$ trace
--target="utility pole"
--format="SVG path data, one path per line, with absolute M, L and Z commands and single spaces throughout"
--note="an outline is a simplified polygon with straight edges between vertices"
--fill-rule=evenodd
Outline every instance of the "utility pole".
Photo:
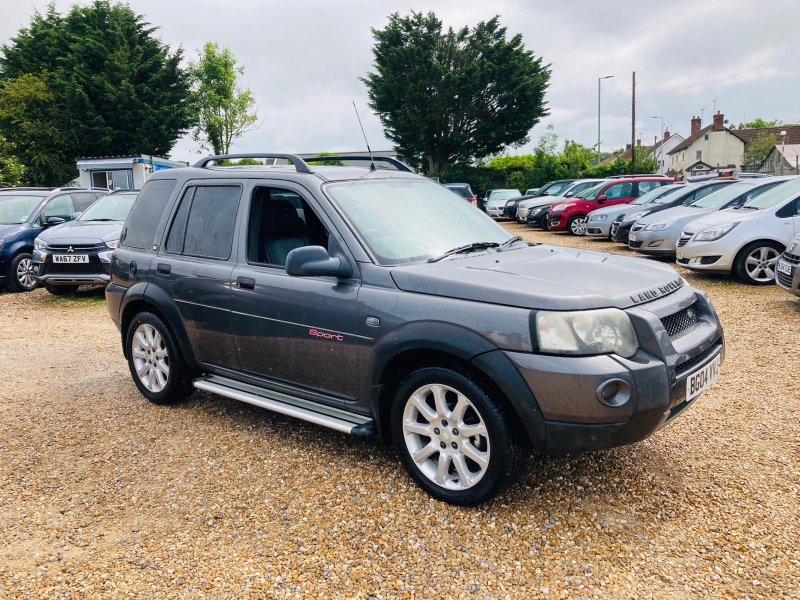
M 601 131 L 600 127 L 601 109 L 601 80 L 606 79 L 613 78 L 613 75 L 610 75 L 602 77 L 598 77 L 598 115 L 597 124 L 598 128 L 597 137 L 597 159 L 598 165 L 601 161 Z
M 632 74 L 632 97 L 631 136 L 632 134 L 631 143 L 631 174 L 635 173 L 636 157 L 636 136 L 635 132 L 636 114 L 636 81 L 635 70 Z

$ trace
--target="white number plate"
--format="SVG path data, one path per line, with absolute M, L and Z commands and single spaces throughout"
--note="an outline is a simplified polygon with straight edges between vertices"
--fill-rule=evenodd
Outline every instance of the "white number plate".
M 88 255 L 82 254 L 84 255 L 53 255 L 53 263 L 88 263 L 89 259 Z
M 777 264 L 777 270 L 780 272 L 790 276 L 792 275 L 792 265 L 783 261 L 779 260 Z
M 721 363 L 721 352 L 713 360 L 697 371 L 688 376 L 686 380 L 686 400 L 691 401 L 703 392 L 715 381 L 719 374 Z

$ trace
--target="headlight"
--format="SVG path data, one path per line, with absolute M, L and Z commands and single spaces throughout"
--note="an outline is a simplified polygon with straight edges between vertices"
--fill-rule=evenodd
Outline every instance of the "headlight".
M 662 231 L 668 229 L 674 225 L 676 221 L 675 220 L 671 221 L 651 224 L 646 226 L 644 230 L 651 231 Z
M 546 207 L 533 207 L 535 208 L 531 208 L 528 214 L 531 216 L 534 216 L 539 214 L 545 210 L 546 210 Z
M 541 311 L 536 314 L 536 331 L 540 351 L 548 353 L 572 355 L 594 355 L 608 353 L 615 353 L 624 357 L 631 357 L 638 349 L 638 342 L 628 315 L 624 311 L 614 308 L 569 312 L 555 312 Z
M 551 212 L 560 212 L 565 210 L 567 206 L 566 204 L 557 204 L 551 208 Z
M 117 248 L 119 244 L 119 240 L 117 239 L 118 240 L 114 240 L 106 241 L 105 243 L 108 248 L 115 249 Z
M 648 214 L 648 211 L 638 211 L 640 212 L 632 213 L 634 214 L 624 216 L 623 220 L 624 222 L 635 221 L 639 219 Z
M 34 241 L 34 247 L 36 250 L 40 250 L 42 251 L 46 250 L 48 246 L 47 242 L 46 242 L 41 239 L 37 237 Z M 0 247 L 2 247 L 2 243 L 0 240 Z
M 592 221 L 603 221 L 607 220 L 608 215 L 606 214 L 601 214 L 597 215 L 590 215 L 589 220 Z
M 731 231 L 736 226 L 741 222 L 734 222 L 725 225 L 709 228 L 700 232 L 695 236 L 694 241 L 714 241 L 719 239 Z

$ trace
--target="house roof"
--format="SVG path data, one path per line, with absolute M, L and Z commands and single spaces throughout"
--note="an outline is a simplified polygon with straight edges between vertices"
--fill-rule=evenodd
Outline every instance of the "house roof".
M 706 170 L 710 170 L 716 167 L 714 167 L 705 162 L 701 160 L 690 165 L 685 168 L 686 171 L 689 171 L 701 166 L 706 168 Z
M 744 143 L 745 149 L 754 141 L 759 137 L 765 135 L 774 135 L 780 138 L 780 131 L 786 131 L 787 133 L 785 141 L 790 144 L 795 144 L 800 143 L 800 125 L 785 125 L 787 126 L 764 128 L 738 129 L 733 130 L 728 128 L 723 128 L 723 130 L 740 139 Z M 685 149 L 689 147 L 702 136 L 713 131 L 714 131 L 713 122 L 687 138 L 667 153 L 670 155 Z
M 666 140 L 660 140 L 650 147 L 652 152 L 657 151 L 661 146 L 674 139 L 679 138 L 683 141 L 684 139 L 682 135 L 678 134 L 673 134 Z
M 794 164 L 799 157 L 800 159 L 800 143 L 796 143 L 794 144 L 776 144 L 770 152 L 771 155 L 774 152 L 782 155 L 789 163 Z M 787 138 L 789 137 L 787 133 Z
M 621 149 L 614 152 L 608 157 L 599 163 L 602 164 L 609 164 L 614 162 L 621 157 L 624 160 L 631 160 L 632 156 L 632 152 L 630 146 L 623 151 Z M 652 153 L 656 146 L 649 146 L 637 145 L 636 148 L 637 155 L 642 153 L 647 154 Z

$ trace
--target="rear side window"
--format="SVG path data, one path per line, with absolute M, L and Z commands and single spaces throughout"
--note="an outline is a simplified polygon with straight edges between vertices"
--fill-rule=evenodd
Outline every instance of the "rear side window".
M 241 188 L 237 186 L 199 186 L 187 189 L 175 214 L 166 245 L 166 251 L 193 256 L 225 260 L 230 257 L 233 239 L 235 222 L 241 195 Z
M 663 182 L 657 181 L 640 181 L 638 184 L 638 194 L 642 195 L 651 191 L 661 186 Z
M 73 192 L 71 195 L 76 212 L 83 212 L 96 201 L 99 196 L 94 193 L 86 192 Z
M 143 249 L 150 248 L 154 242 L 155 233 L 161 218 L 162 213 L 176 185 L 177 181 L 173 179 L 161 179 L 148 181 L 143 187 L 136 200 L 126 221 L 120 240 L 121 246 Z

